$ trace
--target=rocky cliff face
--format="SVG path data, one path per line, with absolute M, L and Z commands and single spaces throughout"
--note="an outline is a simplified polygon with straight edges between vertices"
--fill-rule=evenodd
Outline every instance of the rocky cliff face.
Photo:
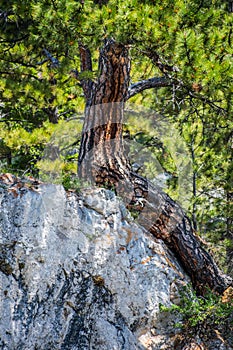
M 61 186 L 50 185 L 28 186 L 8 186 L 0 188 L 0 349 L 5 350 L 112 350 L 175 349 L 174 316 L 163 316 L 159 311 L 159 304 L 168 305 L 172 302 L 179 302 L 179 287 L 189 281 L 176 260 L 168 251 L 160 241 L 154 241 L 150 236 L 134 223 L 122 203 L 112 192 L 102 189 L 87 189 L 79 196 L 74 193 L 65 192 Z

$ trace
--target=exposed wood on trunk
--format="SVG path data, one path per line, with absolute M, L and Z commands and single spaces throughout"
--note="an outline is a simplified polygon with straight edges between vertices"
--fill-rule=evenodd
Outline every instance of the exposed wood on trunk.
M 170 197 L 148 182 L 148 180 L 131 171 L 130 163 L 125 152 L 122 137 L 122 131 L 124 108 L 124 102 L 131 96 L 133 89 L 140 91 L 148 87 L 149 83 L 155 84 L 156 80 L 139 83 L 129 90 L 130 64 L 127 48 L 113 40 L 107 40 L 100 54 L 99 77 L 97 81 L 91 85 L 91 91 L 85 94 L 87 98 L 84 124 L 79 156 L 79 175 L 84 179 L 90 180 L 98 186 L 114 187 L 115 191 L 122 197 L 128 207 L 137 211 L 139 223 L 157 238 L 162 239 L 180 261 L 192 280 L 194 286 L 199 294 L 204 294 L 207 287 L 221 294 L 233 282 L 229 277 L 221 273 L 209 253 L 204 250 L 196 236 L 194 235 L 190 221 L 178 204 L 173 201 Z M 85 59 L 85 55 L 81 55 L 81 59 Z

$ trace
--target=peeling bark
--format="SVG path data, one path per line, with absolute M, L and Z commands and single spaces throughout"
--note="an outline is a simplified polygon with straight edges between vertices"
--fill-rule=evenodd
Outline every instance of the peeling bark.
M 223 292 L 232 282 L 231 278 L 223 274 L 219 269 L 208 252 L 203 249 L 198 239 L 193 232 L 190 220 L 179 205 L 159 189 L 154 186 L 146 179 L 131 171 L 130 163 L 123 146 L 122 130 L 125 101 L 135 94 L 149 88 L 163 86 L 169 82 L 164 78 L 154 78 L 140 82 L 129 87 L 130 73 L 130 62 L 127 48 L 113 40 L 107 40 L 103 48 L 100 52 L 99 68 L 100 74 L 96 82 L 86 81 L 82 82 L 86 100 L 85 120 L 83 128 L 79 157 L 78 168 L 79 176 L 86 180 L 90 180 L 97 185 L 115 189 L 116 193 L 122 197 L 129 209 L 137 210 L 138 220 L 140 224 L 157 238 L 162 239 L 180 261 L 191 278 L 193 285 L 199 294 L 204 294 L 207 288 L 219 293 Z M 90 52 L 81 48 L 80 53 L 82 70 L 90 69 L 86 62 L 90 60 Z

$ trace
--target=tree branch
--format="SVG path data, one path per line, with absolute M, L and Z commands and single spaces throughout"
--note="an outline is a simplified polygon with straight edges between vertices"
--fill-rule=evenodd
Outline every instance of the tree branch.
M 157 88 L 161 87 L 168 86 L 172 85 L 170 81 L 167 78 L 163 77 L 156 77 L 145 80 L 143 80 L 134 84 L 133 84 L 129 87 L 128 91 L 127 100 L 136 94 L 141 92 L 147 89 L 153 88 Z
M 85 46 L 81 43 L 79 43 L 80 60 L 81 62 L 81 72 L 88 71 L 92 71 L 92 64 L 91 53 L 88 47 Z
M 53 68 L 57 68 L 59 65 L 60 64 L 57 58 L 53 57 L 51 53 L 46 49 L 44 47 L 43 51 L 49 60 L 51 61 Z
M 162 62 L 160 57 L 158 53 L 156 51 L 150 50 L 142 51 L 142 53 L 146 55 L 149 59 L 150 58 L 153 63 L 159 68 L 161 72 L 165 74 L 169 72 L 175 72 L 179 71 L 178 67 L 171 65 Z
M 91 73 L 92 71 L 92 60 L 91 53 L 88 47 L 83 45 L 82 43 L 79 43 L 80 63 L 80 65 L 81 73 L 90 71 Z M 81 84 L 83 89 L 86 100 L 88 100 L 93 83 L 90 79 L 86 78 L 88 79 L 83 79 L 81 80 Z
M 19 38 L 10 39 L 8 40 L 0 40 L 0 43 L 6 43 L 11 44 L 16 43 L 28 38 L 29 37 L 28 33 L 27 35 L 25 35 Z M 1 15 L 0 17 L 1 19 Z
M 27 77 L 32 78 L 36 80 L 41 82 L 42 80 L 43 79 L 39 78 L 36 76 L 32 74 L 23 73 L 22 72 L 21 77 Z M 0 75 L 14 75 L 14 76 L 17 74 L 13 71 L 0 71 Z

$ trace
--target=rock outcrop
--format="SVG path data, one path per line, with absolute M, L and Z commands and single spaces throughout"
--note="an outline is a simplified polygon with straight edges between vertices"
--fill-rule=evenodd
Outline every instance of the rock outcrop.
M 112 350 L 175 349 L 174 341 L 176 334 L 174 316 L 160 314 L 159 304 L 168 305 L 179 302 L 179 290 L 181 286 L 188 283 L 189 279 L 173 255 L 169 252 L 161 241 L 156 241 L 133 221 L 121 201 L 110 191 L 102 189 L 85 189 L 81 195 L 65 191 L 62 186 L 40 184 L 39 186 L 0 186 L 0 350 Z

